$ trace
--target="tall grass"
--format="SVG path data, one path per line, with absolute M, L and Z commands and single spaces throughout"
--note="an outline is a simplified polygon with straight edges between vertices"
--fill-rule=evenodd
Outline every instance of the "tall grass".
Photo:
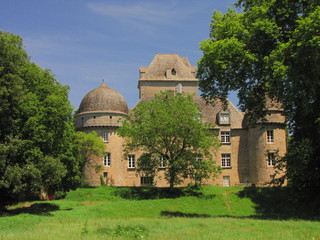
M 278 214 L 273 211 L 285 205 L 286 198 L 276 206 L 276 201 L 268 204 L 268 200 L 281 196 L 278 192 L 265 194 L 268 198 L 262 199 L 264 189 L 246 189 L 238 187 L 223 188 L 219 187 L 205 187 L 200 190 L 188 189 L 177 189 L 172 193 L 165 189 L 129 188 L 97 187 L 99 188 L 83 188 L 70 192 L 65 199 L 61 200 L 42 202 L 29 202 L 3 207 L 0 213 L 0 239 L 116 239 L 271 239 L 320 239 L 320 225 L 315 214 L 308 218 L 297 214 L 292 217 L 290 213 L 290 205 L 283 211 Z M 268 214 L 268 209 L 274 210 Z

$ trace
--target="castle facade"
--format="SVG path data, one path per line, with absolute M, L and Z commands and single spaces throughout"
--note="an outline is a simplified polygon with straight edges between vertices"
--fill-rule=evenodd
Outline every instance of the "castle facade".
M 196 77 L 196 67 L 190 65 L 188 59 L 177 54 L 156 54 L 150 65 L 139 69 L 140 74 L 138 84 L 140 102 L 144 99 L 153 97 L 162 91 L 167 90 L 174 92 L 185 92 L 193 95 L 196 103 L 201 109 L 203 116 L 203 121 L 211 123 L 215 125 L 214 129 L 221 140 L 221 146 L 217 153 L 213 154 L 217 165 L 221 166 L 222 172 L 217 178 L 205 180 L 204 184 L 226 186 L 231 186 L 245 184 L 254 184 L 259 185 L 267 183 L 277 176 L 274 167 L 276 158 L 283 156 L 286 152 L 286 141 L 285 120 L 280 105 L 267 101 L 267 110 L 266 121 L 260 122 L 253 128 L 245 124 L 246 113 L 239 111 L 229 100 L 227 109 L 224 109 L 223 105 L 218 99 L 212 105 L 198 96 L 198 81 Z M 107 146 L 107 153 L 103 158 L 92 155 L 86 161 L 83 171 L 83 177 L 89 185 L 96 186 L 100 185 L 102 181 L 109 185 L 118 186 L 145 186 L 151 183 L 149 179 L 138 175 L 135 168 L 141 152 L 133 152 L 124 157 L 124 139 L 117 135 L 117 130 L 121 124 L 119 119 L 127 117 L 131 110 L 122 95 L 103 84 L 90 92 L 83 98 L 79 108 L 79 112 L 76 117 L 76 130 L 87 132 L 96 131 Z M 168 183 L 164 179 L 165 166 L 159 166 L 159 175 L 153 181 L 158 187 L 167 187 Z M 191 181 L 187 179 L 180 186 L 185 186 Z

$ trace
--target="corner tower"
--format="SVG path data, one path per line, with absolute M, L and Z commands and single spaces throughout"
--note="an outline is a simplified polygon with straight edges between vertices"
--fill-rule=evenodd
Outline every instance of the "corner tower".
M 256 127 L 248 129 L 248 147 L 249 167 L 251 183 L 259 185 L 267 183 L 276 178 L 283 174 L 283 172 L 277 173 L 274 167 L 275 166 L 275 162 L 279 157 L 283 157 L 286 153 L 286 140 L 285 119 L 282 107 L 280 103 L 273 101 L 268 98 L 266 100 L 266 115 L 264 120 L 258 122 Z
M 117 166 L 120 164 L 122 156 L 123 139 L 116 134 L 116 130 L 121 124 L 120 119 L 128 116 L 128 107 L 126 102 L 122 95 L 116 91 L 110 88 L 103 82 L 99 87 L 89 92 L 82 100 L 79 108 L 79 112 L 76 116 L 76 130 L 86 132 L 96 131 L 99 137 L 100 136 L 107 146 L 107 153 L 103 158 L 92 155 L 87 158 L 82 172 L 82 176 L 90 186 L 96 186 L 101 185 L 102 180 L 111 184 L 118 178 L 120 182 L 123 174 L 115 170 L 121 167 Z M 113 167 L 111 171 L 111 163 Z

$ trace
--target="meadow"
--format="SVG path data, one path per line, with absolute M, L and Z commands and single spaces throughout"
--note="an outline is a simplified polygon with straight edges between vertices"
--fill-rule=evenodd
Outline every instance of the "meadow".
M 66 198 L 61 200 L 26 202 L 0 206 L 0 239 L 92 239 L 240 239 L 306 239 L 315 240 L 320 238 L 319 211 L 309 204 L 301 205 L 288 198 L 286 188 L 256 188 L 234 187 L 225 188 L 213 186 L 205 186 L 199 190 L 188 188 L 178 188 L 171 192 L 167 189 L 155 188 L 120 188 L 110 187 L 82 188 L 69 192 Z

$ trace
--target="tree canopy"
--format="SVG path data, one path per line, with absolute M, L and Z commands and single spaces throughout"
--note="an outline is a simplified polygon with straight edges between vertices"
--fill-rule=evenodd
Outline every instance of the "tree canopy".
M 198 64 L 198 77 L 200 81 L 200 87 L 204 97 L 211 98 L 218 97 L 225 98 L 230 91 L 238 91 L 238 95 L 241 109 L 248 112 L 248 118 L 252 123 L 265 115 L 265 104 L 266 96 L 283 104 L 284 113 L 287 118 L 292 139 L 288 149 L 289 154 L 285 159 L 287 163 L 287 176 L 290 183 L 299 189 L 310 189 L 314 187 L 320 187 L 320 149 L 319 145 L 320 139 L 320 107 L 320 56 L 319 52 L 320 46 L 320 0 L 315 0 L 239 0 L 235 7 L 241 8 L 241 13 L 237 13 L 236 10 L 230 8 L 226 14 L 215 11 L 212 17 L 210 34 L 210 38 L 201 43 L 203 55 Z M 300 154 L 296 146 L 303 142 L 310 143 L 309 154 Z M 304 163 L 305 167 L 299 169 L 294 166 L 301 166 L 295 162 L 299 161 L 305 156 Z M 306 177 L 296 178 L 298 172 Z
M 164 92 L 151 99 L 145 100 L 139 103 L 127 119 L 123 121 L 123 126 L 118 129 L 118 134 L 126 139 L 126 152 L 129 153 L 133 150 L 138 150 L 143 153 L 138 160 L 138 164 L 137 170 L 145 176 L 155 176 L 161 165 L 166 168 L 165 177 L 171 188 L 178 184 L 185 178 L 190 178 L 201 182 L 201 178 L 207 178 L 212 177 L 219 172 L 219 167 L 215 166 L 212 156 L 212 152 L 219 146 L 219 141 L 212 131 L 208 129 L 209 125 L 202 122 L 202 116 L 199 108 L 193 101 L 192 97 L 178 93 L 175 95 L 169 92 Z
M 73 109 L 68 99 L 68 87 L 63 85 L 56 80 L 49 70 L 44 70 L 32 62 L 23 47 L 23 40 L 18 36 L 4 32 L 0 32 L 0 192 L 1 196 L 17 198 L 25 198 L 38 196 L 41 190 L 51 195 L 56 195 L 77 187 L 81 182 L 81 162 L 78 149 L 74 142 L 76 136 L 73 121 Z

